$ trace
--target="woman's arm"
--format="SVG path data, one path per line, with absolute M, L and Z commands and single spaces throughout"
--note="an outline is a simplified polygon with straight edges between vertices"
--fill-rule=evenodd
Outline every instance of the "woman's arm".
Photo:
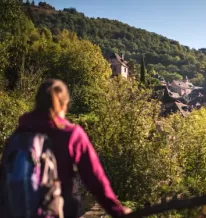
M 125 214 L 125 209 L 118 201 L 112 189 L 109 181 L 105 173 L 97 155 L 85 132 L 81 127 L 77 126 L 72 134 L 69 144 L 69 151 L 71 156 L 73 157 L 74 161 L 77 165 L 79 172 L 81 178 L 89 191 L 96 197 L 98 201 L 101 205 L 108 213 L 114 217 L 117 217 Z

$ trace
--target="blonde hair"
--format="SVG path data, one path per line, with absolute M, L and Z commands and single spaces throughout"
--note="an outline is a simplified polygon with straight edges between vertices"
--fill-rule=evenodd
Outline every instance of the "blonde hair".
M 62 110 L 63 107 L 68 105 L 69 101 L 70 101 L 70 97 L 66 84 L 60 80 L 54 79 L 47 79 L 46 81 L 42 83 L 37 92 L 35 100 L 35 109 L 39 111 L 46 112 L 50 115 L 50 117 L 58 128 L 62 128 L 62 126 L 58 121 L 57 117 Z

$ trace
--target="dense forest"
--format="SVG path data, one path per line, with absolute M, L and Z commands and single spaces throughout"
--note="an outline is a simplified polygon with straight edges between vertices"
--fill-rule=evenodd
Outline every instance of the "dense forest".
M 107 55 L 116 48 L 118 52 L 125 52 L 126 56 L 138 62 L 140 54 L 144 51 L 147 70 L 149 70 L 149 62 L 159 72 L 169 72 L 169 66 L 177 69 L 170 72 L 185 74 L 191 78 L 203 75 L 205 60 L 204 50 L 200 51 L 192 50 L 160 36 L 130 27 L 117 21 L 111 21 L 104 19 L 90 19 L 72 9 L 66 9 L 62 11 L 56 11 L 45 3 L 41 3 L 40 7 L 21 6 L 17 0 L 0 0 L 0 122 L 0 157 L 6 139 L 12 132 L 18 124 L 19 116 L 33 108 L 34 96 L 39 86 L 44 79 L 50 77 L 59 78 L 65 81 L 69 88 L 72 100 L 67 118 L 72 122 L 81 124 L 88 134 L 97 152 L 114 189 L 121 201 L 131 207 L 142 207 L 174 199 L 184 199 L 206 193 L 206 109 L 194 110 L 185 117 L 178 113 L 165 117 L 159 117 L 161 103 L 157 100 L 152 98 L 152 90 L 148 87 L 144 87 L 139 80 L 126 80 L 120 77 L 111 78 L 111 67 L 103 55 Z M 175 211 L 153 216 L 153 218 L 193 218 L 197 215 L 199 208 L 193 210 Z M 77 34 L 68 30 L 70 25 Z M 151 60 L 147 54 L 152 53 Z M 101 47 L 93 43 L 95 40 Z M 163 71 L 155 67 L 160 66 Z
M 142 54 L 144 54 L 147 67 L 149 71 L 156 71 L 167 80 L 171 81 L 173 79 L 180 79 L 184 76 L 188 76 L 189 79 L 193 79 L 192 82 L 197 85 L 204 85 L 206 73 L 206 53 L 205 49 L 196 50 L 182 45 L 178 42 L 154 33 L 149 32 L 145 30 L 132 27 L 116 20 L 111 20 L 103 18 L 87 18 L 84 14 L 79 12 L 74 8 L 66 8 L 61 11 L 57 11 L 51 6 L 45 3 L 40 2 L 38 7 L 33 5 L 27 6 L 25 8 L 34 23 L 37 27 L 48 27 L 51 31 L 55 35 L 64 29 L 67 29 L 73 32 L 76 32 L 79 38 L 83 39 L 87 39 L 100 46 L 105 57 L 107 57 L 113 53 L 111 52 L 124 53 L 127 60 L 132 60 L 137 63 L 140 63 Z

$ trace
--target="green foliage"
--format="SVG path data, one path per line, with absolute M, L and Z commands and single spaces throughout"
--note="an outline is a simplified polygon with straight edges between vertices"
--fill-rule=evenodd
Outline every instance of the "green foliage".
M 109 85 L 105 91 L 101 95 L 100 103 L 94 107 L 93 112 L 96 114 L 97 120 L 88 119 L 89 124 L 85 125 L 88 129 L 91 138 L 99 152 L 101 161 L 102 161 L 116 191 L 121 200 L 138 200 L 138 203 L 142 203 L 145 196 L 145 191 L 142 186 L 144 186 L 146 190 L 150 181 L 146 181 L 145 178 L 146 174 L 153 171 L 145 171 L 150 165 L 142 156 L 147 156 L 145 148 L 146 143 L 150 144 L 150 137 L 151 131 L 155 128 L 155 124 L 154 120 L 157 118 L 158 108 L 158 103 L 154 101 L 147 102 L 151 92 L 141 89 L 139 89 L 136 83 L 126 81 L 120 78 L 111 80 Z
M 61 39 L 59 42 L 62 51 L 60 54 L 60 58 L 56 67 L 54 67 L 54 74 L 59 76 L 70 85 L 71 89 L 72 98 L 74 102 L 78 102 L 78 107 L 72 107 L 77 112 L 88 111 L 91 104 L 91 99 L 95 99 L 99 89 L 100 89 L 104 81 L 108 80 L 111 75 L 111 70 L 109 65 L 107 61 L 103 57 L 101 51 L 99 47 L 86 40 L 71 39 L 66 37 L 66 40 Z M 62 34 L 69 33 L 68 31 L 64 31 Z
M 116 192 L 121 200 L 135 202 L 135 206 L 142 207 L 148 205 L 167 201 L 178 198 L 186 198 L 203 194 L 206 192 L 205 180 L 206 176 L 206 158 L 206 137 L 206 110 L 202 109 L 191 113 L 188 117 L 183 117 L 179 114 L 173 115 L 167 118 L 158 119 L 158 103 L 154 101 L 148 101 L 150 98 L 150 91 L 139 89 L 137 84 L 117 78 L 111 80 L 107 90 L 101 95 L 100 104 L 94 108 L 93 113 L 79 118 L 79 122 L 84 125 L 99 154 L 101 160 Z M 193 218 L 197 214 L 198 208 L 194 210 L 174 211 L 151 217 Z
M 155 68 L 158 68 L 160 63 L 162 66 L 162 70 L 172 73 L 177 73 L 183 76 L 187 75 L 189 79 L 193 78 L 198 73 L 206 75 L 206 55 L 204 49 L 197 50 L 181 45 L 177 41 L 166 39 L 168 38 L 140 29 L 135 28 L 115 20 L 103 19 L 99 18 L 95 19 L 86 17 L 83 13 L 79 13 L 75 8 L 68 8 L 61 11 L 48 10 L 41 7 L 37 10 L 36 8 L 31 8 L 31 16 L 34 22 L 38 26 L 46 26 L 55 34 L 63 29 L 67 29 L 71 31 L 76 32 L 79 37 L 82 38 L 88 39 L 94 43 L 99 45 L 103 52 L 104 56 L 108 57 L 113 52 L 124 53 L 127 60 L 131 59 L 136 60 L 140 65 L 142 53 L 144 53 L 147 64 L 152 64 L 157 67 L 153 68 L 158 72 L 160 71 Z
M 6 1 L 0 0 L 0 12 L 1 10 L 0 19 L 1 20 L 0 27 L 0 36 L 1 34 L 0 43 L 0 70 L 4 70 L 5 76 L 8 80 L 8 88 L 14 88 L 20 76 L 21 76 L 21 72 L 24 67 L 24 59 L 27 54 L 28 50 L 28 44 L 29 34 L 34 28 L 33 24 L 22 10 L 19 1 L 13 0 Z
M 205 84 L 205 79 L 203 75 L 198 73 L 195 78 L 191 79 L 191 83 L 192 83 L 197 86 L 204 86 Z
M 137 203 L 135 202 L 129 201 L 125 201 L 127 202 L 122 202 L 123 205 L 130 208 L 131 208 L 134 212 L 137 207 Z
M 28 102 L 23 101 L 25 100 L 17 99 L 16 96 L 13 97 L 4 92 L 0 92 L 0 99 L 1 97 L 0 106 L 0 156 L 5 141 L 6 139 L 12 132 L 16 127 L 18 123 L 18 120 L 19 116 L 30 109 Z
M 129 60 L 127 64 L 129 68 L 129 73 L 131 76 L 135 76 L 138 81 L 140 77 L 140 71 L 141 65 L 136 63 L 136 61 L 134 60 Z
M 205 158 L 206 144 L 205 129 L 206 121 L 205 123 L 206 117 L 206 109 L 200 109 L 202 110 L 192 112 L 190 116 L 189 116 L 184 119 L 176 115 L 173 116 L 166 120 L 164 124 L 164 129 L 167 133 L 170 138 L 170 145 L 173 150 L 174 157 L 177 161 L 181 170 L 181 174 L 179 176 L 179 181 L 178 187 L 184 186 L 184 189 L 182 190 L 186 196 L 196 194 L 194 195 L 204 193 L 206 188 L 205 183 L 206 174 L 205 167 L 206 163 Z
M 32 36 L 36 35 L 28 49 L 29 53 L 25 60 L 25 72 L 32 72 L 38 76 L 37 72 L 43 73 L 41 77 L 47 76 L 59 78 L 65 81 L 69 85 L 72 98 L 72 112 L 81 113 L 90 111 L 91 102 L 98 98 L 98 91 L 104 83 L 111 76 L 111 70 L 108 62 L 103 57 L 99 47 L 86 40 L 79 40 L 75 34 L 64 29 L 57 37 L 54 37 L 49 30 L 44 28 L 44 29 L 34 31 Z
M 193 78 L 192 82 L 201 86 L 205 80 L 203 75 L 206 68 L 205 50 L 196 51 L 180 45 L 177 41 L 172 41 L 160 36 L 130 27 L 117 21 L 110 21 L 106 19 L 90 19 L 79 13 L 74 9 L 68 9 L 58 12 L 51 10 L 47 4 L 42 3 L 41 7 L 33 14 L 35 21 L 42 28 L 36 28 L 21 10 L 20 5 L 15 3 L 11 8 L 2 6 L 5 14 L 0 14 L 2 21 L 0 30 L 3 36 L 0 40 L 0 98 L 0 154 L 5 140 L 15 128 L 20 115 L 31 108 L 35 92 L 41 82 L 48 77 L 62 78 L 68 85 L 71 92 L 72 102 L 69 119 L 75 122 L 79 122 L 87 131 L 97 151 L 114 188 L 120 199 L 124 204 L 133 208 L 147 206 L 151 204 L 163 202 L 175 198 L 185 198 L 206 193 L 206 110 L 193 111 L 187 118 L 176 114 L 166 118 L 159 118 L 160 103 L 151 99 L 152 91 L 139 85 L 141 55 L 144 51 L 147 64 L 146 84 L 150 87 L 158 82 L 152 76 L 157 72 L 168 80 L 181 79 L 183 74 Z M 128 81 L 120 77 L 110 79 L 111 71 L 108 62 L 102 57 L 101 48 L 106 55 L 115 50 L 126 53 L 132 59 L 129 63 L 132 74 L 136 76 L 137 81 Z M 188 218 L 193 217 L 197 210 L 175 211 L 152 217 Z M 14 92 L 8 91 L 7 82 L 15 81 Z M 87 40 L 81 39 L 77 36 L 88 38 L 94 42 L 98 43 L 100 47 L 93 44 Z M 76 34 L 65 29 L 76 30 Z M 57 26 L 55 30 L 53 24 Z
M 116 191 L 121 199 L 125 201 L 125 205 L 135 207 L 143 206 L 148 203 L 156 203 L 178 197 L 185 198 L 205 193 L 205 170 L 206 164 L 205 160 L 206 142 L 205 133 L 206 110 L 195 111 L 189 116 L 184 118 L 179 115 L 174 115 L 166 119 L 162 119 L 160 124 L 161 132 L 157 132 L 155 121 L 157 117 L 156 103 L 144 101 L 151 95 L 144 91 L 139 91 L 135 84 L 129 84 L 122 80 L 116 80 L 111 81 L 108 90 L 102 98 L 102 105 L 94 109 L 95 115 L 90 114 L 81 118 L 82 123 L 90 125 L 85 125 L 89 132 L 91 138 L 95 144 L 101 159 Z M 5 93 L 1 93 L 1 111 L 0 115 L 1 131 L 1 149 L 5 139 L 13 130 L 17 124 L 18 117 L 24 112 L 30 110 L 29 106 L 25 102 Z M 184 211 L 180 213 L 174 212 L 152 217 L 194 217 L 193 211 Z M 138 93 L 138 98 L 129 103 L 128 98 L 131 98 Z M 119 94 L 114 91 L 117 87 L 119 91 Z M 136 202 L 127 202 L 128 199 Z M 131 92 L 125 93 L 125 89 Z
M 75 33 L 64 30 L 55 36 L 51 32 L 48 28 L 35 29 L 26 18 L 25 20 L 25 28 L 19 30 L 20 35 L 16 35 L 7 47 L 2 44 L 2 48 L 7 50 L 8 54 L 8 58 L 5 59 L 5 66 L 2 72 L 3 72 L 7 81 L 7 88 L 9 89 L 18 91 L 23 96 L 28 99 L 32 98 L 39 84 L 43 81 L 45 77 L 54 77 L 62 79 L 69 85 L 73 101 L 72 107 L 72 111 L 78 113 L 86 112 L 90 111 L 90 107 L 91 101 L 98 99 L 97 94 L 103 83 L 108 79 L 111 74 L 111 70 L 109 64 L 103 57 L 99 47 L 86 40 L 79 40 Z M 15 21 L 18 25 L 25 16 L 23 12 L 19 13 L 19 19 Z M 12 28 L 7 30 L 12 31 Z
M 140 80 L 144 85 L 146 81 L 146 71 L 145 67 L 144 56 L 142 56 L 141 65 L 140 78 Z
M 170 73 L 166 71 L 160 71 L 159 74 L 160 75 L 163 77 L 164 77 L 165 80 L 169 82 L 172 82 L 174 80 L 182 80 L 183 78 L 180 74 L 176 73 Z

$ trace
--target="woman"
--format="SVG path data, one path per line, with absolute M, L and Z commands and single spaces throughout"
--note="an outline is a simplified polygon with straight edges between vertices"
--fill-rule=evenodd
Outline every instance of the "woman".
M 80 176 L 87 189 L 93 194 L 104 209 L 113 217 L 118 217 L 131 212 L 131 210 L 120 205 L 113 191 L 101 165 L 94 149 L 90 142 L 86 133 L 79 125 L 75 125 L 66 120 L 65 116 L 70 98 L 66 85 L 61 80 L 47 79 L 40 87 L 36 95 L 35 106 L 34 110 L 23 115 L 19 120 L 19 125 L 15 132 L 23 132 L 28 131 L 45 133 L 52 139 L 54 146 L 54 154 L 56 155 L 59 177 L 62 185 L 62 190 L 65 203 L 65 217 L 70 217 L 75 218 L 81 216 L 78 212 L 78 202 L 72 194 L 74 173 L 73 170 L 73 166 L 76 165 Z

